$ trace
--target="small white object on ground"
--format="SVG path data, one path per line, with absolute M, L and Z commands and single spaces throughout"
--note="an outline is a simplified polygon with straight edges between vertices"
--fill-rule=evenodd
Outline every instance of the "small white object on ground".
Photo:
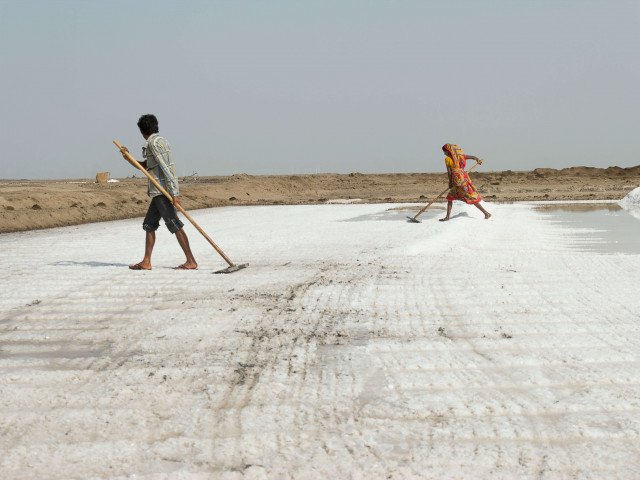
M 345 204 L 354 204 L 361 203 L 363 199 L 357 198 L 353 198 L 355 199 L 330 199 L 325 202 L 327 204 L 338 204 L 336 205 Z
M 638 187 L 628 193 L 623 199 L 618 202 L 622 206 L 636 206 L 640 207 L 640 187 Z
M 637 187 L 626 195 L 623 199 L 619 201 L 619 205 L 626 210 L 632 215 L 640 220 L 640 187 Z

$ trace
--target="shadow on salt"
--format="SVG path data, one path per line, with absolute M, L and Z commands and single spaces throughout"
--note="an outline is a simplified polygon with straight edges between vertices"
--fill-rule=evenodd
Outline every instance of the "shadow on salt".
M 575 247 L 583 251 L 587 251 L 608 254 L 620 253 L 627 254 L 640 254 L 640 220 L 626 210 L 614 203 L 561 203 L 559 204 L 539 205 L 535 207 L 537 211 L 543 213 L 551 221 L 571 229 L 571 234 L 576 238 Z
M 396 221 L 407 222 L 407 216 L 413 216 L 419 212 L 421 206 L 401 206 L 399 207 L 387 208 L 387 209 L 372 213 L 341 220 L 343 222 L 386 221 Z M 439 205 L 433 205 L 418 218 L 422 221 L 431 219 L 434 220 L 439 216 L 441 217 L 446 208 Z M 459 214 L 459 216 L 466 216 L 466 214 Z
M 52 264 L 52 265 L 57 266 L 78 266 L 101 267 L 127 267 L 127 264 L 119 263 L 109 263 L 94 261 L 79 262 L 75 261 L 59 261 Z

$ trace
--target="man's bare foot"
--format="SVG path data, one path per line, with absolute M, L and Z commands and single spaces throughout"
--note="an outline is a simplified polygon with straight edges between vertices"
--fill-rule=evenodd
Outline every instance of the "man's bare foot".
M 174 268 L 176 270 L 196 270 L 198 266 L 197 264 L 198 263 L 186 261 L 185 263 Z
M 447 221 L 451 218 L 448 217 L 444 217 L 444 218 L 438 220 L 442 222 Z
M 485 219 L 489 219 L 492 215 L 491 214 L 487 212 L 486 214 L 485 212 Z
M 129 269 L 134 270 L 151 270 L 152 268 L 150 263 L 147 263 L 143 261 L 136 264 L 129 265 Z

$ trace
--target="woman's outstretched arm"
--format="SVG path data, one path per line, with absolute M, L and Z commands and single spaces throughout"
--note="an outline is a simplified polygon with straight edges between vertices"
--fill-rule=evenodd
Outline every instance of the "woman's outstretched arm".
M 467 159 L 474 160 L 480 164 L 482 164 L 482 160 L 479 158 L 475 156 L 471 155 L 465 154 L 465 159 Z

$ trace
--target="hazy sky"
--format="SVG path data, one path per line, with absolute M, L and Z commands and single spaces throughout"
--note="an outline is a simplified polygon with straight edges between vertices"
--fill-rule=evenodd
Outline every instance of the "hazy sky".
M 640 1 L 604 0 L 334 1 L 58 1 L 0 0 L 0 178 L 92 178 L 97 171 L 110 171 L 114 177 L 133 174 L 111 142 L 117 138 L 139 158 L 143 141 L 135 124 L 142 113 L 156 113 L 162 133 L 171 143 L 180 176 L 196 172 L 201 175 L 337 172 L 407 172 L 444 170 L 440 146 L 449 141 L 486 160 L 481 170 L 524 170 L 540 167 L 640 165 Z

